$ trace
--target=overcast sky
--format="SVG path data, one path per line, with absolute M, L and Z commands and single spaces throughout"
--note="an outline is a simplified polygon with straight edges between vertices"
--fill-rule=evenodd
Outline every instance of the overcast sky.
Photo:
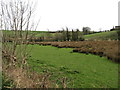
M 74 29 L 79 28 L 81 31 L 82 29 L 82 27 L 86 27 L 87 26 L 91 28 L 92 30 L 97 31 L 101 29 L 102 30 L 108 30 L 112 28 L 114 26 L 118 25 L 118 1 L 120 0 L 30 0 L 33 1 L 37 1 L 36 9 L 34 19 L 36 20 L 40 19 L 40 22 L 38 26 L 37 30 L 42 31 L 47 31 L 48 29 L 51 31 L 61 30 L 63 28 L 67 27 L 71 29 L 72 28 Z
M 73 29 L 78 28 L 81 30 L 82 30 L 82 27 L 85 26 L 91 27 L 92 30 L 99 30 L 101 28 L 103 30 L 112 28 L 114 26 L 118 25 L 118 1 L 120 0 L 37 0 L 37 10 L 36 8 L 37 13 L 35 18 L 40 18 L 40 22 L 38 28 L 38 30 L 42 30 L 41 31 L 49 29 L 50 30 L 58 30 L 62 28 L 62 27 L 75 28 Z

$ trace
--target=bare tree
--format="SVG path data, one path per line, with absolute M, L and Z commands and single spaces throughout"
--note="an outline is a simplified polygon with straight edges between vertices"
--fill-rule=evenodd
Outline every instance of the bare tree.
M 19 64 L 21 67 L 27 63 L 26 60 L 26 59 L 28 55 L 27 49 L 27 45 L 28 39 L 32 38 L 33 34 L 29 34 L 32 33 L 29 31 L 34 30 L 36 30 L 38 24 L 35 25 L 34 22 L 30 22 L 32 21 L 32 15 L 35 9 L 34 7 L 35 7 L 33 3 L 28 2 L 19 0 L 14 0 L 12 1 L 6 2 L 6 3 L 2 1 L 1 2 L 1 9 L 0 13 L 1 17 L 1 30 L 3 30 L 3 46 L 2 50 L 4 57 L 6 57 L 7 62 L 9 62 L 9 64 L 14 65 L 15 65 Z
M 0 90 L 2 87 L 2 31 L 0 31 Z

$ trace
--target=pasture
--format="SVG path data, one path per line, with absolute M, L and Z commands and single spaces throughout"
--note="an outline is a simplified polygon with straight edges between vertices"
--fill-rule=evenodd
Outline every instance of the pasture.
M 39 73 L 50 73 L 51 75 L 51 80 L 57 80 L 59 81 L 55 84 L 60 84 L 59 79 L 62 78 L 66 77 L 67 79 L 66 78 L 67 87 L 72 88 L 117 88 L 118 86 L 118 64 L 108 60 L 104 57 L 100 57 L 95 55 L 89 54 L 88 55 L 79 53 L 73 53 L 71 48 L 59 48 L 50 46 L 34 45 L 29 45 L 28 50 L 32 48 L 32 50 L 30 54 L 30 56 L 27 61 L 28 63 L 34 70 L 35 71 Z
M 108 32 L 104 32 L 93 34 L 85 35 L 84 38 L 88 40 L 95 40 L 93 39 L 100 40 L 108 40 L 109 39 L 114 40 L 118 39 L 118 35 L 117 31 L 110 31 Z

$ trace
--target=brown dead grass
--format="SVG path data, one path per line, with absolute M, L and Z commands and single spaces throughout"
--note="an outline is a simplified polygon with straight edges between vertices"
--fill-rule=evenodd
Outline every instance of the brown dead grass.
M 103 56 L 108 58 L 108 59 L 113 61 L 116 62 L 120 63 L 120 50 L 119 52 L 118 47 L 120 47 L 120 41 L 114 40 L 110 41 L 106 40 L 101 40 L 103 41 L 77 41 L 79 42 L 73 41 L 57 42 L 38 42 L 30 43 L 29 41 L 29 44 L 34 44 L 45 45 L 49 45 L 54 46 L 60 48 L 73 48 L 73 52 L 77 52 L 84 53 L 89 54 L 87 53 L 98 55 L 101 57 Z
M 3 88 L 58 88 L 62 86 L 64 88 L 66 88 L 67 87 L 66 82 L 66 78 L 62 78 L 61 81 L 60 79 L 61 85 L 58 85 L 56 82 L 56 80 L 52 80 L 51 82 L 50 78 L 52 74 L 47 72 L 43 74 L 40 74 L 34 71 L 33 70 L 30 66 L 26 65 L 28 64 L 23 65 L 23 67 L 17 67 L 19 66 L 15 63 L 9 62 L 9 60 L 10 56 L 4 53 L 3 54 L 3 70 L 2 68 L 3 75 L 7 78 L 4 78 L 8 81 L 12 81 L 12 85 L 10 85 L 10 87 L 3 86 Z
M 50 76 L 49 74 L 44 75 L 36 73 L 37 72 L 28 72 L 27 70 L 16 67 L 12 67 L 14 66 L 7 68 L 4 67 L 3 72 L 8 79 L 12 80 L 14 85 L 15 85 L 15 88 L 48 88 L 52 87 L 52 82 L 49 80 Z M 13 88 L 12 86 L 11 88 Z

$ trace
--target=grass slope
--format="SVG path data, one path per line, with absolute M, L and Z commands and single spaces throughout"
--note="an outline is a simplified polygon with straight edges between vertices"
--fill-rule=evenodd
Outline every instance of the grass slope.
M 83 37 L 86 39 L 91 40 L 95 39 L 100 40 L 112 39 L 115 40 L 113 39 L 118 39 L 118 36 L 117 31 L 111 31 L 109 32 L 103 32 L 94 34 L 86 35 Z
M 73 50 L 69 48 L 58 48 L 50 46 L 30 45 L 29 44 L 29 48 L 33 47 L 31 54 L 31 57 L 29 57 L 28 62 L 32 67 L 35 71 L 42 73 L 43 72 L 52 72 L 52 75 L 53 73 L 51 80 L 56 79 L 60 77 L 66 76 L 68 78 L 67 85 L 68 87 L 81 88 L 116 88 L 118 83 L 118 64 L 114 63 L 113 63 L 105 58 L 89 54 L 89 55 L 82 54 L 78 53 L 69 53 Z M 60 83 L 59 81 L 58 84 Z M 74 85 L 73 83 L 74 81 Z

